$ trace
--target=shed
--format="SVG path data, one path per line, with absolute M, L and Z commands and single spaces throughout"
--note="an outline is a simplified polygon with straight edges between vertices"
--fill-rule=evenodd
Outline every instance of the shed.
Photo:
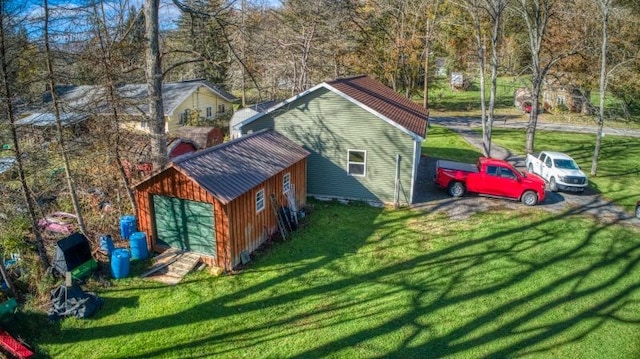
M 139 229 L 147 234 L 152 248 L 157 251 L 174 248 L 197 252 L 206 264 L 230 270 L 241 262 L 241 256 L 258 248 L 277 228 L 276 215 L 270 203 L 271 194 L 280 205 L 288 205 L 286 193 L 291 190 L 298 209 L 306 203 L 306 159 L 310 152 L 273 130 L 264 130 L 211 148 L 178 157 L 164 169 L 135 186 Z

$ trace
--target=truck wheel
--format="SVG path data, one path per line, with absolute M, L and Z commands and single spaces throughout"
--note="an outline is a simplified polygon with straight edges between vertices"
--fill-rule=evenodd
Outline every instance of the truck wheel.
M 551 177 L 549 183 L 549 189 L 553 192 L 557 192 L 558 190 L 557 184 L 555 178 L 556 177 Z
M 465 185 L 461 182 L 452 182 L 448 187 L 448 192 L 450 196 L 455 197 L 459 197 L 463 196 L 466 191 Z
M 538 202 L 538 198 L 537 194 L 533 191 L 525 191 L 521 198 L 522 203 L 528 206 L 533 206 L 537 204 Z

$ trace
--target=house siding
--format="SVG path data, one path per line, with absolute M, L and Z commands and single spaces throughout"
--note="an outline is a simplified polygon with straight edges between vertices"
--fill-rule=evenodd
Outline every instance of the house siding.
M 242 133 L 252 133 L 264 128 L 272 128 L 299 144 L 312 153 L 308 159 L 307 178 L 307 191 L 309 195 L 390 203 L 394 201 L 396 162 L 396 156 L 400 155 L 400 187 L 398 200 L 401 205 L 411 203 L 415 141 L 413 137 L 346 99 L 326 89 L 319 89 L 299 99 L 242 127 Z M 366 177 L 347 175 L 347 154 L 349 149 L 367 151 Z
M 202 86 L 193 92 L 189 97 L 178 106 L 168 118 L 168 132 L 172 133 L 178 129 L 181 125 L 180 123 L 181 115 L 186 109 L 199 111 L 199 116 L 206 119 L 206 107 L 212 107 L 212 118 L 218 117 L 232 113 L 233 108 L 233 104 L 219 97 L 206 87 Z M 218 105 L 225 104 L 225 113 L 217 113 Z

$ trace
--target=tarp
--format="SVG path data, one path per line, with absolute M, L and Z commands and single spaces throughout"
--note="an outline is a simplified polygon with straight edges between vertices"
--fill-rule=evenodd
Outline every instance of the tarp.
M 53 266 L 63 277 L 67 271 L 70 271 L 92 259 L 90 245 L 88 240 L 82 233 L 74 233 L 69 236 L 57 242 L 56 247 L 53 264 Z
M 81 319 L 89 317 L 95 313 L 103 305 L 104 301 L 93 293 L 84 292 L 78 285 L 74 284 L 69 287 L 62 285 L 51 291 L 51 306 L 48 317 L 52 320 L 57 320 L 63 317 L 70 316 L 74 316 Z

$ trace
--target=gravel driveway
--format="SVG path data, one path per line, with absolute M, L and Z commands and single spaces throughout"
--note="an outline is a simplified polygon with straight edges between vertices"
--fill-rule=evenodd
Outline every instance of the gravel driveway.
M 438 189 L 433 182 L 436 158 L 426 157 L 421 158 L 415 196 L 414 207 L 419 209 L 444 211 L 453 219 L 464 219 L 478 212 L 492 209 L 505 208 L 522 209 L 526 207 L 519 202 L 468 195 L 461 198 L 452 198 L 447 195 L 445 190 Z M 547 191 L 545 200 L 538 207 L 554 213 L 577 214 L 582 214 L 593 217 L 602 223 L 623 223 L 633 225 L 640 225 L 640 219 L 634 218 L 633 213 L 613 204 L 588 187 L 583 194 L 579 194 Z M 434 123 L 445 126 L 455 131 L 476 147 L 481 148 L 482 140 L 478 133 L 470 130 L 480 124 L 479 120 L 471 119 L 466 120 L 435 117 L 430 119 Z M 524 169 L 524 157 L 513 154 L 503 148 L 492 145 L 492 157 L 505 159 L 520 169 Z M 640 131 L 631 131 L 630 136 L 636 135 L 640 137 Z M 568 124 L 561 130 L 566 131 L 572 129 Z M 581 131 L 585 131 L 585 127 L 581 126 Z

